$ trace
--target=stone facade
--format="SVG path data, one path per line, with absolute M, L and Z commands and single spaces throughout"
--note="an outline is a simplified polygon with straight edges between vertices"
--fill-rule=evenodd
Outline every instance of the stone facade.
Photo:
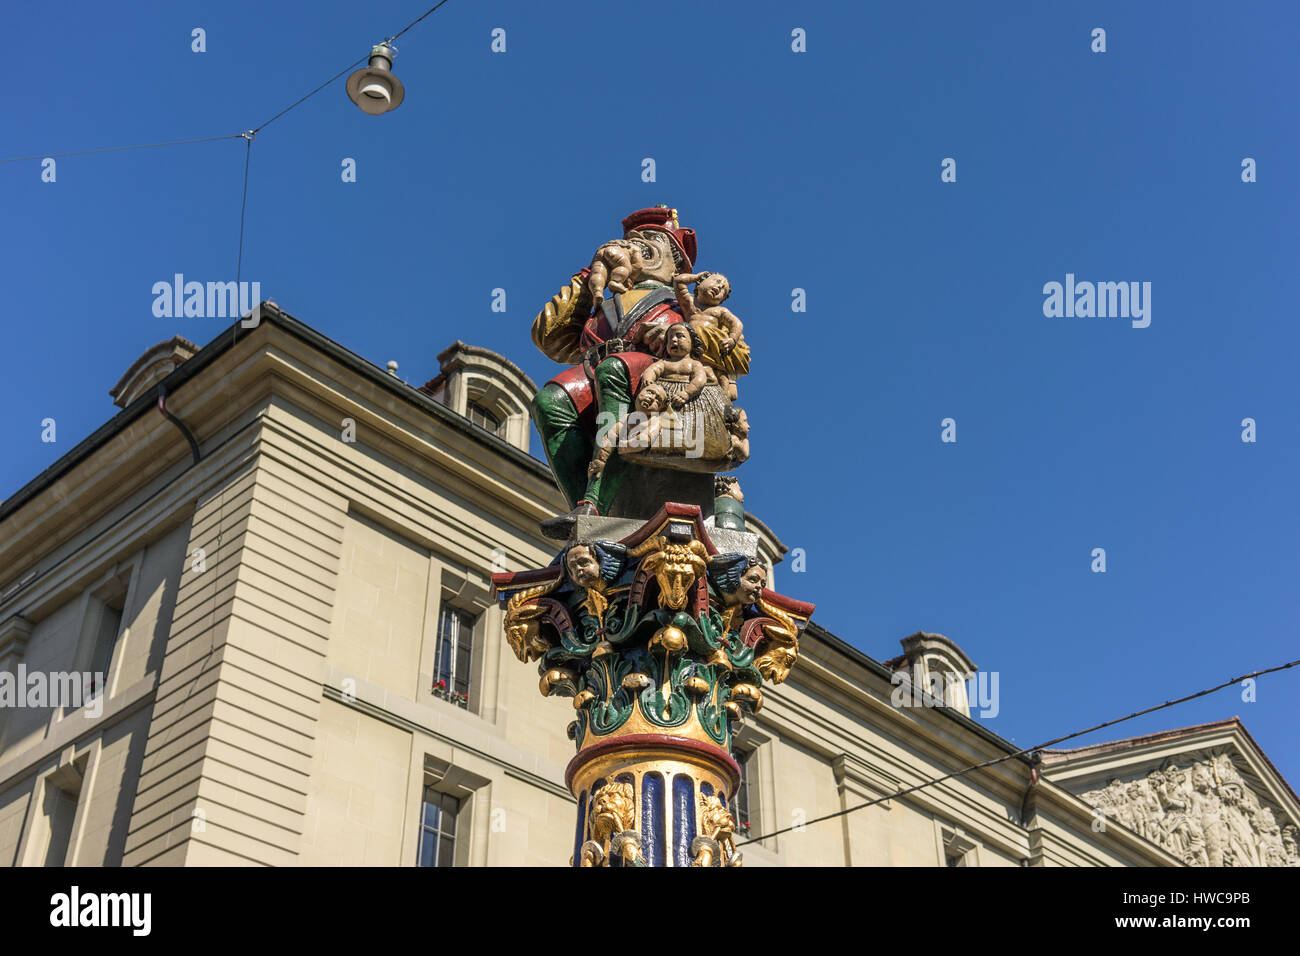
M 554 551 L 536 523 L 564 509 L 546 466 L 527 454 L 526 406 L 534 383 L 500 355 L 458 344 L 440 356 L 442 373 L 422 389 L 407 385 L 267 303 L 257 329 L 228 331 L 163 375 L 171 420 L 158 412 L 153 380 L 117 390 L 126 405 L 110 422 L 0 507 L 0 671 L 89 671 L 105 660 L 95 705 L 0 707 L 0 863 L 12 865 L 413 865 L 419 862 L 424 801 L 450 800 L 446 847 L 455 865 L 564 865 L 573 853 L 574 803 L 564 784 L 570 703 L 538 695 L 534 673 L 509 658 L 490 574 L 545 565 Z M 948 706 L 895 706 L 898 668 L 875 661 L 813 623 L 804 633 L 800 664 L 737 736 L 745 760 L 750 836 L 794 828 L 743 847 L 747 865 L 1167 865 L 1294 860 L 1296 797 L 1239 730 L 1182 742 L 1210 753 L 1213 797 L 1197 785 L 1199 760 L 1138 747 L 1143 760 L 1174 760 L 1161 816 L 1139 784 L 1131 808 L 1107 778 L 1150 780 L 1150 769 L 1133 767 L 1133 749 L 1048 756 L 1039 768 L 1020 756 L 898 798 L 895 791 L 1015 750 L 969 717 L 964 695 L 944 692 Z M 440 633 L 452 615 L 465 630 L 464 701 L 438 688 Z M 918 634 L 904 644 L 906 666 L 964 668 L 969 659 L 944 637 Z M 763 562 L 778 572 L 784 545 L 752 516 Z M 883 803 L 823 823 L 815 819 L 878 797 Z M 1202 836 L 1178 816 L 1194 809 Z M 1097 805 L 1113 825 L 1097 829 Z

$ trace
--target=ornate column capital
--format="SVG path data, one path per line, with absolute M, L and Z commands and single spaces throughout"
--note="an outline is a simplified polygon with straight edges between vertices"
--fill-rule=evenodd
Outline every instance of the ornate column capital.
M 731 755 L 733 731 L 763 706 L 763 683 L 781 684 L 799 657 L 799 637 L 814 607 L 766 589 L 766 570 L 758 559 L 756 534 L 705 526 L 699 506 L 667 503 L 646 523 L 586 517 L 575 535 L 546 569 L 493 575 L 494 592 L 504 604 L 506 639 L 521 661 L 539 661 L 540 693 L 572 698 L 576 717 L 567 730 L 578 749 L 565 777 L 589 819 L 574 850 L 579 865 L 665 865 L 735 865 L 739 861 L 730 837 L 735 825 L 726 802 L 739 786 L 740 769 Z M 635 854 L 628 834 L 637 828 L 630 809 L 640 802 L 640 830 Z M 620 538 L 599 537 L 605 527 Z

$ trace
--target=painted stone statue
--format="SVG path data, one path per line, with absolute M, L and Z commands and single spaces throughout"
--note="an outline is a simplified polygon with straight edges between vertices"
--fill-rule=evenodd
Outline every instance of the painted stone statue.
M 601 244 L 588 267 L 579 271 L 536 317 L 532 330 L 533 343 L 551 359 L 572 366 L 548 381 L 535 398 L 530 410 L 558 483 L 572 511 L 543 523 L 543 530 L 552 537 L 565 538 L 580 515 L 609 515 L 620 487 L 634 468 L 660 468 L 712 475 L 733 468 L 748 457 L 748 425 L 735 410 L 735 379 L 749 372 L 749 352 L 739 319 L 720 303 L 731 293 L 730 281 L 718 273 L 693 273 L 698 243 L 694 230 L 681 227 L 675 210 L 662 206 L 636 211 L 623 220 L 624 238 Z M 653 418 L 660 424 L 639 433 L 643 444 L 627 456 L 622 434 L 617 436 L 597 468 L 591 468 L 611 428 L 630 435 Z M 633 404 L 642 388 L 654 384 L 665 391 L 668 406 L 646 414 Z M 686 287 L 693 281 L 696 287 L 692 297 Z
M 593 259 L 538 315 L 531 333 L 544 354 L 570 366 L 540 389 L 531 412 L 570 512 L 543 522 L 543 532 L 564 542 L 547 567 L 493 574 L 493 593 L 503 605 L 505 638 L 520 662 L 537 662 L 541 695 L 571 699 L 574 717 L 567 730 L 577 749 L 564 774 L 578 807 L 571 864 L 580 867 L 738 867 L 735 809 L 742 773 L 732 753 L 735 731 L 764 705 L 764 687 L 784 683 L 799 658 L 800 638 L 814 607 L 773 591 L 758 535 L 747 531 L 740 484 L 726 473 L 750 457 L 748 414 L 737 405 L 736 379 L 750 370 L 741 320 L 722 304 L 732 291 L 726 275 L 695 271 L 696 237 L 667 206 L 638 210 L 623 221 L 624 237 L 599 246 Z

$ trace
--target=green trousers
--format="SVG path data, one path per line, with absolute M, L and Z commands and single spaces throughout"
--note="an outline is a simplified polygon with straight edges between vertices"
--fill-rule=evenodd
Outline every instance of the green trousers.
M 588 481 L 587 470 L 593 456 L 597 438 L 588 422 L 584 422 L 564 388 L 550 382 L 538 392 L 530 407 L 531 416 L 537 428 L 557 482 L 571 509 L 581 501 L 591 502 L 601 515 L 606 515 L 629 466 L 619 454 L 611 455 L 599 477 Z M 619 359 L 611 357 L 601 362 L 596 371 L 596 424 L 601 429 L 609 428 L 626 416 L 631 404 L 630 376 L 626 365 Z

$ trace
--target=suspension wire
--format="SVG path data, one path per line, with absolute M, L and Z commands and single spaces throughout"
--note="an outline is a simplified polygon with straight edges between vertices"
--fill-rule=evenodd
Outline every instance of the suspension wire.
M 164 142 L 100 148 L 30 156 L 16 157 L 0 159 L 0 163 L 5 163 L 67 157 L 120 151 L 155 148 L 198 143 L 202 143 L 243 137 L 244 133 Z
M 839 811 L 753 837 L 734 844 L 739 847 L 808 826 L 812 824 L 834 819 L 897 797 L 903 796 L 944 781 L 1018 757 L 1037 752 L 1065 741 L 1079 737 L 1125 721 L 1199 698 L 1247 680 L 1300 665 L 1300 659 L 1236 677 L 1209 688 L 1110 720 L 1098 724 L 1088 728 L 1058 737 L 1040 744 L 1000 756 L 920 783 Z
M 249 169 L 251 157 L 251 148 L 256 131 L 248 131 L 241 135 L 246 139 L 246 153 L 243 180 L 237 260 L 237 274 L 236 283 L 240 280 L 242 272 L 242 256 L 246 210 L 249 176 Z
M 308 93 L 255 128 L 252 132 L 257 133 L 273 122 L 289 112 L 334 82 L 345 74 L 350 72 L 369 60 L 369 53 L 347 66 Z M 441 0 L 397 33 L 385 39 L 384 43 L 391 43 L 446 3 L 449 0 Z
M 20 157 L 0 158 L 0 163 L 6 163 L 39 160 L 47 158 L 60 158 L 109 152 L 154 148 L 208 142 L 226 139 L 247 138 L 250 133 L 254 135 L 322 90 L 350 71 L 368 61 L 369 54 L 354 61 L 314 89 L 251 130 L 233 134 L 181 140 L 90 149 Z M 449 1 L 441 0 L 384 42 L 390 43 L 400 37 Z

